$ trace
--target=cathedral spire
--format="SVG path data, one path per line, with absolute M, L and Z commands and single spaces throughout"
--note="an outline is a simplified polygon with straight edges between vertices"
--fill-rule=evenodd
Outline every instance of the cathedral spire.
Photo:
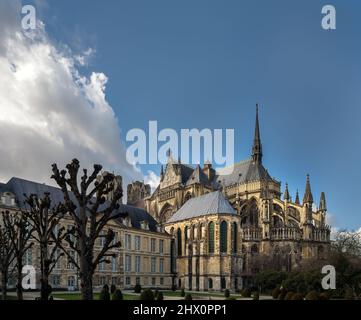
M 253 162 L 260 164 L 262 163 L 262 147 L 261 142 L 259 125 L 258 108 L 258 104 L 256 104 L 256 117 L 255 130 L 253 143 L 252 152 L 252 156 Z
M 321 193 L 320 199 L 319 210 L 324 211 L 328 210 L 327 209 L 326 202 L 325 194 L 326 193 L 322 192 Z
M 309 174 L 307 174 L 306 187 L 303 200 L 303 203 L 313 203 L 313 198 L 311 190 Z
M 299 205 L 300 204 L 299 193 L 297 188 L 296 194 L 295 203 Z
M 286 185 L 284 195 L 284 200 L 285 200 L 289 201 L 290 199 L 290 197 L 288 187 L 288 183 L 286 183 Z

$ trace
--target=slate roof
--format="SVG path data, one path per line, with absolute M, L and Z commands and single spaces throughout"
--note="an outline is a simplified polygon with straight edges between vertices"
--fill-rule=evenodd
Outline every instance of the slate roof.
M 186 184 L 187 186 L 196 183 L 200 183 L 205 185 L 209 185 L 210 184 L 210 180 L 209 182 L 208 178 L 200 167 L 201 166 L 197 165 L 192 174 L 189 178 Z
M 191 167 L 187 165 L 183 164 L 174 163 L 173 166 L 174 166 L 178 169 L 179 167 L 183 185 L 184 184 L 186 184 L 192 174 L 193 174 L 194 168 Z
M 143 209 L 128 205 L 122 204 L 121 203 L 119 210 L 120 212 L 127 213 L 131 220 L 132 226 L 133 227 L 139 229 L 141 228 L 141 222 L 143 221 L 147 221 L 149 226 L 149 230 L 155 232 L 157 232 L 157 222 L 148 212 Z M 121 222 L 121 219 L 118 219 L 118 222 Z
M 269 181 L 273 181 L 268 172 L 261 163 L 254 162 L 252 159 L 247 159 L 247 160 L 234 164 L 233 172 L 230 174 L 224 174 L 225 169 L 220 169 L 217 171 L 217 175 L 216 179 L 226 186 L 228 186 L 239 183 L 241 184 L 253 181 L 259 181 L 264 180 Z
M 13 177 L 9 181 L 4 188 L 7 191 L 12 192 L 15 196 L 17 203 L 20 208 L 26 208 L 24 203 L 25 199 L 24 194 L 28 195 L 35 194 L 39 197 L 43 197 L 44 193 L 49 193 L 51 201 L 54 205 L 60 202 L 64 201 L 63 192 L 58 188 L 44 184 L 39 183 L 19 178 Z
M 215 214 L 236 214 L 236 212 L 233 208 L 229 202 L 220 191 L 216 191 L 198 197 L 192 198 L 185 203 L 167 222 L 168 223 L 184 220 L 206 215 Z
M 0 183 L 0 192 L 5 192 L 6 190 L 6 184 L 2 183 Z
M 23 209 L 25 208 L 24 200 L 25 200 L 24 194 L 28 195 L 33 194 L 39 195 L 37 197 L 41 197 L 48 192 L 53 205 L 57 204 L 64 201 L 63 193 L 59 188 L 15 177 L 10 179 L 8 183 L 5 184 L 1 183 L 0 186 L 0 191 L 3 192 L 8 191 L 13 193 L 17 201 L 18 206 Z M 121 204 L 119 210 L 116 212 L 126 212 L 128 213 L 134 228 L 140 228 L 140 221 L 147 221 L 149 225 L 149 230 L 156 232 L 157 228 L 156 227 L 157 223 L 149 213 L 142 209 L 127 205 Z M 69 197 L 74 197 L 71 192 Z

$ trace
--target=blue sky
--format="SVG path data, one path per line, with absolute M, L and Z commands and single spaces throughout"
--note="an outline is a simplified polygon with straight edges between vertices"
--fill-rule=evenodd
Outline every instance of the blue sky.
M 106 91 L 107 99 L 116 113 L 123 136 L 131 127 L 147 129 L 149 120 L 157 120 L 160 128 L 212 128 L 235 128 L 235 161 L 247 158 L 250 154 L 254 124 L 256 101 L 260 104 L 261 133 L 264 151 L 264 163 L 274 177 L 288 184 L 293 197 L 297 187 L 303 196 L 306 174 L 310 174 L 313 194 L 318 203 L 321 190 L 326 193 L 329 211 L 336 226 L 357 229 L 361 226 L 361 212 L 357 205 L 361 190 L 360 149 L 361 53 L 360 1 L 291 1 L 287 0 L 213 1 L 176 1 L 156 0 L 150 1 L 50 0 L 45 2 L 37 0 L 36 3 L 41 20 L 45 22 L 46 30 L 55 42 L 68 44 L 76 53 L 90 47 L 96 50 L 88 66 L 81 69 L 84 74 L 96 71 L 105 73 L 109 78 Z M 329 2 L 337 9 L 337 30 L 326 31 L 321 28 L 321 7 Z M 152 170 L 159 174 L 159 166 L 142 166 L 143 173 Z

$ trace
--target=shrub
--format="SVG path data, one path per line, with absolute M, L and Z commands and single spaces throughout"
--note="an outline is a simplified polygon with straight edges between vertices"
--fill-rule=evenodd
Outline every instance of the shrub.
M 108 285 L 104 285 L 100 293 L 99 299 L 101 300 L 105 300 L 109 301 L 110 299 L 109 287 Z
M 285 290 L 281 290 L 277 298 L 279 300 L 285 300 L 286 292 Z
M 355 298 L 354 292 L 353 289 L 349 288 L 348 287 L 345 291 L 344 298 L 347 300 L 354 300 Z
M 260 292 L 257 291 L 253 292 L 253 293 L 252 297 L 253 295 L 253 300 L 259 300 L 259 293 Z
M 312 291 L 311 291 L 306 295 L 305 299 L 308 300 L 319 300 L 320 298 L 320 296 L 318 292 L 314 290 Z
M 289 274 L 283 271 L 274 271 L 268 270 L 270 271 L 262 271 L 256 274 L 255 277 L 255 284 L 257 287 L 254 291 L 256 291 L 258 287 L 263 287 L 262 288 L 262 291 L 272 291 L 275 287 L 279 287 L 283 281 L 287 278 L 288 275 Z M 275 300 L 278 297 L 276 296 Z
M 327 292 L 322 292 L 321 294 L 320 292 L 319 299 L 322 300 L 329 300 L 330 298 L 330 294 Z
M 110 288 L 110 293 L 113 294 L 114 294 L 117 288 L 116 287 L 113 283 Z
M 152 290 L 150 289 L 146 289 L 144 290 L 143 290 L 140 296 L 140 300 L 153 301 L 154 299 L 154 294 Z
M 292 297 L 291 296 L 291 300 L 303 300 L 303 295 L 300 293 L 294 293 Z
M 224 294 L 225 298 L 229 298 L 230 297 L 230 293 L 229 289 L 226 289 L 224 292 Z
M 112 300 L 123 300 L 123 295 L 121 291 L 122 290 L 116 289 L 112 296 Z
M 157 288 L 154 292 L 154 298 L 157 299 L 159 292 Z
M 185 291 L 183 287 L 181 290 L 181 297 L 185 297 Z
M 252 292 L 251 291 L 249 288 L 244 288 L 241 292 L 242 297 L 251 297 Z
M 192 297 L 190 293 L 187 293 L 185 296 L 185 300 L 192 300 Z
M 165 299 L 164 298 L 164 297 L 162 292 L 159 292 L 156 298 L 156 300 L 160 301 Z
M 134 288 L 134 292 L 137 293 L 141 293 L 141 291 L 142 289 L 140 284 L 136 284 Z
M 291 299 L 294 294 L 294 292 L 290 291 L 288 292 L 287 292 L 284 298 L 284 300 L 291 300 Z
M 273 299 L 277 299 L 281 291 L 280 288 L 276 287 L 272 292 L 272 295 Z

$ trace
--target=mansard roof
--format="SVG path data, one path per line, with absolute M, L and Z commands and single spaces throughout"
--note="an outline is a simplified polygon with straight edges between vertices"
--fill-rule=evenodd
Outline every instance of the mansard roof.
M 6 188 L 6 184 L 2 183 L 0 183 L 0 192 L 4 192 L 7 191 Z
M 236 212 L 233 208 L 229 202 L 220 191 L 214 191 L 216 192 L 208 193 L 198 197 L 192 198 L 185 203 L 166 223 L 172 223 L 178 221 L 184 220 L 206 215 L 215 214 L 236 214 Z
M 121 212 L 128 213 L 128 215 L 131 220 L 132 227 L 139 229 L 141 229 L 141 223 L 142 221 L 146 221 L 148 222 L 149 230 L 155 232 L 157 232 L 157 222 L 148 212 L 143 209 L 128 205 L 122 204 L 121 203 L 119 210 Z M 120 223 L 122 222 L 122 218 L 120 218 L 116 220 Z
M 54 205 L 64 201 L 64 197 L 62 191 L 58 188 L 44 184 L 15 177 L 13 177 L 6 183 L 4 188 L 8 191 L 12 192 L 15 195 L 18 207 L 24 209 L 26 206 L 24 202 L 25 198 L 24 194 L 28 195 L 35 194 L 39 197 L 43 197 L 44 193 L 49 193 L 50 199 Z
M 22 209 L 26 208 L 24 201 L 26 200 L 24 194 L 28 195 L 35 194 L 39 197 L 43 197 L 44 193 L 48 193 L 53 205 L 57 204 L 64 201 L 64 197 L 62 192 L 60 188 L 55 187 L 19 178 L 14 177 L 9 180 L 8 183 L 0 185 L 1 191 L 2 192 L 8 191 L 13 193 L 17 201 L 17 206 Z M 140 229 L 142 221 L 147 221 L 149 225 L 149 230 L 157 233 L 157 223 L 154 219 L 148 212 L 144 210 L 130 205 L 121 204 L 117 212 L 121 212 L 128 213 L 132 223 L 132 227 Z M 70 197 L 74 200 L 74 196 L 70 191 L 69 193 Z M 118 222 L 122 222 L 119 219 Z
M 229 174 L 224 174 L 226 169 L 229 169 L 230 167 L 223 169 L 218 170 L 217 180 L 226 186 L 234 185 L 238 183 L 241 184 L 250 182 L 255 181 L 273 181 L 268 172 L 263 166 L 262 163 L 253 161 L 253 158 L 234 164 L 233 172 Z

